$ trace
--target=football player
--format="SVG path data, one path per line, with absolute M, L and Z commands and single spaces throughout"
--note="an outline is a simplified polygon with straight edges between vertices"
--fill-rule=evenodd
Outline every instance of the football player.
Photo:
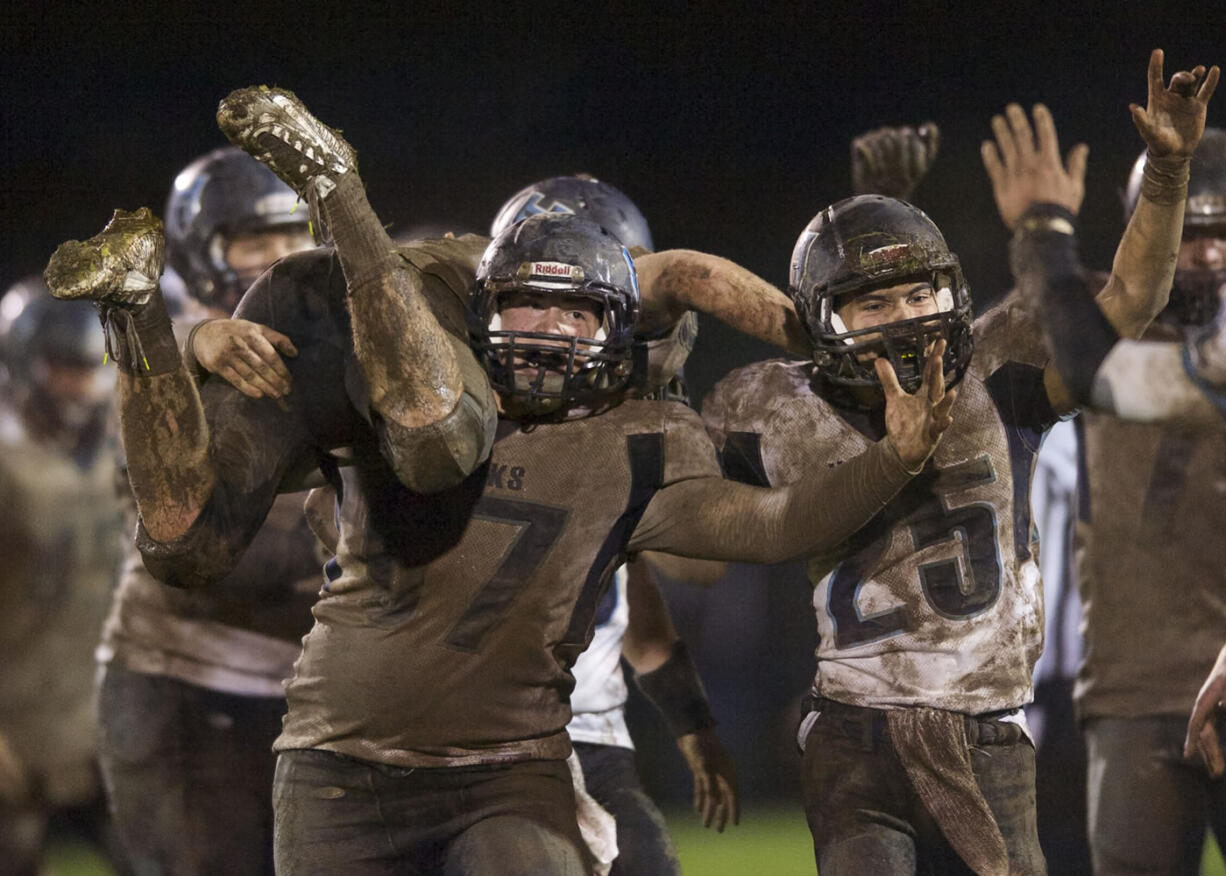
M 973 870 L 981 873 L 1044 872 L 1035 828 L 1034 755 L 1019 707 L 1031 697 L 1031 671 L 1041 646 L 1042 606 L 1031 548 L 1028 491 L 1033 459 L 1043 433 L 1071 403 L 1042 347 L 1040 333 L 1015 302 L 1006 302 L 975 321 L 972 359 L 969 293 L 957 261 L 936 227 L 921 211 L 899 200 L 862 195 L 829 207 L 815 218 L 796 243 L 789 290 L 812 337 L 813 363 L 773 361 L 743 368 L 721 381 L 703 407 L 708 426 L 720 437 L 726 472 L 758 483 L 783 484 L 796 478 L 800 461 L 836 466 L 881 434 L 881 397 L 916 382 L 925 352 L 940 337 L 951 382 L 959 381 L 955 422 L 926 469 L 867 527 L 842 544 L 809 560 L 820 639 L 812 708 L 801 728 L 806 809 L 822 874 Z M 1178 206 L 1144 191 L 1100 302 L 1122 326 L 1137 331 L 1150 320 L 1169 283 L 1168 264 L 1179 242 L 1169 223 Z M 1133 113 L 1151 152 L 1185 164 L 1203 129 L 1204 100 L 1185 93 L 1195 74 L 1180 73 L 1164 88 L 1160 53 L 1154 53 L 1148 110 Z M 993 123 L 1004 154 L 1022 142 L 1065 184 L 1060 193 L 1079 205 L 1085 150 L 1076 149 L 1062 166 L 1050 117 L 1042 106 L 1035 111 L 1040 147 L 1021 108 L 1013 105 Z M 1002 212 L 1045 199 L 1033 179 L 1018 176 L 995 189 Z M 884 359 L 896 366 L 883 378 L 872 369 Z
M 131 538 L 137 510 L 125 483 L 123 499 L 129 522 L 124 534 L 124 565 L 97 655 L 102 667 L 98 695 L 101 759 L 116 827 L 134 862 L 150 873 L 272 874 L 272 781 L 276 757 L 270 752 L 286 709 L 282 681 L 291 674 L 301 638 L 310 628 L 319 567 L 301 511 L 303 495 L 279 496 L 260 532 L 238 566 L 215 589 L 190 593 L 158 583 L 147 571 Z M 227 374 L 242 391 L 274 390 L 281 374 L 269 368 L 267 379 L 239 374 L 254 347 L 294 354 L 289 339 L 264 326 L 227 318 L 250 283 L 282 256 L 314 246 L 304 210 L 298 210 L 297 195 L 268 169 L 235 147 L 224 147 L 194 160 L 176 177 L 166 207 L 167 259 L 186 289 L 187 323 L 194 313 L 207 317 L 193 326 L 189 338 L 207 339 L 218 326 L 226 327 L 236 361 Z
M 57 816 L 65 817 L 105 849 L 105 807 L 95 761 L 92 649 L 103 619 L 119 557 L 118 539 L 122 523 L 113 500 L 116 469 L 105 426 L 114 375 L 102 368 L 103 346 L 94 309 L 79 303 L 66 307 L 52 300 L 40 281 L 30 278 L 4 299 L 4 310 L 18 310 L 0 341 L 10 378 L 0 408 L 0 517 L 3 527 L 5 618 L 0 630 L 4 668 L 0 675 L 0 859 L 4 872 L 27 876 L 42 872 L 41 857 L 49 823 Z
M 721 574 L 723 566 L 650 554 L 628 574 L 620 568 L 597 610 L 592 643 L 574 665 L 575 689 L 570 698 L 574 716 L 567 729 L 583 769 L 586 790 L 616 818 L 618 856 L 612 870 L 616 874 L 679 872 L 677 855 L 661 813 L 641 787 L 624 714 L 627 690 L 619 658 L 625 655 L 639 685 L 662 712 L 695 779 L 694 805 L 706 825 L 715 824 L 718 831 L 740 819 L 734 764 L 714 731 L 715 721 L 693 663 L 674 630 L 665 604 L 647 564 L 668 563 L 676 577 L 709 581 Z M 615 187 L 586 175 L 554 177 L 536 182 L 513 194 L 497 212 L 490 231 L 493 237 L 525 217 L 542 213 L 574 213 L 599 223 L 638 257 L 652 251 L 650 228 L 635 204 Z M 648 367 L 647 390 L 659 394 L 663 383 L 674 382 L 697 334 L 697 315 L 690 311 L 672 327 L 652 337 L 635 336 L 646 349 Z M 226 323 L 218 322 L 213 337 L 199 345 L 196 356 L 213 371 L 230 375 L 250 363 L 263 384 L 282 382 L 268 361 L 248 360 L 241 344 L 223 341 Z M 316 529 L 326 547 L 336 541 L 334 533 Z M 312 501 L 319 508 L 333 501 L 318 494 Z M 253 378 L 235 386 L 254 388 Z
M 265 158 L 327 217 L 337 250 L 283 259 L 250 290 L 237 312 L 289 335 L 299 353 L 287 363 L 294 385 L 282 401 L 249 399 L 225 383 L 206 381 L 198 396 L 173 347 L 157 288 L 160 237 L 149 213 L 121 214 L 94 240 L 62 245 L 47 268 L 48 284 L 62 296 L 100 300 L 119 342 L 121 413 L 141 520 L 137 538 L 150 571 L 169 583 L 204 585 L 224 574 L 260 523 L 285 475 L 323 464 L 340 496 L 340 541 L 288 694 L 277 781 L 277 864 L 294 872 L 384 872 L 392 860 L 486 872 L 580 872 L 584 869 L 568 770 L 569 666 L 585 644 L 599 595 L 624 553 L 655 549 L 686 555 L 773 561 L 841 542 L 882 507 L 925 461 L 947 424 L 952 396 L 944 390 L 938 343 L 916 395 L 889 391 L 887 436 L 833 471 L 820 466 L 794 486 L 768 491 L 723 481 L 701 420 L 680 405 L 623 399 L 638 377 L 632 342 L 639 305 L 635 266 L 625 248 L 598 226 L 573 216 L 533 216 L 496 237 L 481 260 L 472 297 L 455 260 L 436 259 L 428 249 L 393 252 L 366 201 L 347 146 L 284 93 L 251 89 L 223 102 L 220 121 L 231 136 Z M 465 380 L 464 299 L 482 371 L 497 392 L 501 416 L 488 433 L 480 408 L 453 418 Z M 428 447 L 451 452 L 424 457 L 408 447 L 439 420 Z M 334 469 L 326 451 L 351 445 L 354 465 Z M 378 314 L 384 335 L 363 334 L 356 325 Z M 436 344 L 429 332 L 443 327 L 435 313 L 458 330 Z M 456 482 L 467 461 L 489 459 Z M 444 293 L 427 305 L 424 289 Z M 417 258 L 416 273 L 399 268 Z
M 1078 418 L 1082 485 L 1077 528 L 1078 577 L 1084 600 L 1082 627 L 1087 646 L 1075 694 L 1089 754 L 1088 823 L 1095 873 L 1151 871 L 1197 872 L 1207 821 L 1218 833 L 1226 824 L 1226 787 L 1207 778 L 1201 767 L 1182 758 L 1189 707 L 1209 671 L 1226 622 L 1226 607 L 1221 598 L 1226 547 L 1216 535 L 1225 509 L 1218 484 L 1226 474 L 1226 450 L 1220 418 L 1212 429 L 1130 422 L 1094 409 Z M 1179 346 L 1182 335 L 1201 333 L 1214 317 L 1226 270 L 1226 135 L 1224 131 L 1207 128 L 1190 164 L 1183 227 L 1169 303 L 1138 344 Z M 1147 155 L 1137 160 L 1128 189 L 1130 208 L 1148 183 Z M 1109 377 L 1115 399 L 1136 398 L 1134 387 Z M 1090 297 L 1065 285 L 1059 295 Z M 1024 289 L 1044 281 L 1018 276 Z M 1033 258 L 1020 262 L 1023 271 L 1037 267 Z M 1018 247 L 1032 246 L 1019 237 Z

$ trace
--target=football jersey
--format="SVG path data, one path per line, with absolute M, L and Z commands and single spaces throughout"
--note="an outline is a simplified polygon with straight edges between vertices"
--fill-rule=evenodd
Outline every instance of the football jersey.
M 571 741 L 634 748 L 625 720 L 627 687 L 621 663 L 622 643 L 629 622 L 629 608 L 627 596 L 627 574 L 624 565 L 616 570 L 613 585 L 606 592 L 597 609 L 594 632 L 588 648 L 578 659 L 573 668 L 575 686 L 570 698 L 573 717 L 566 729 Z
M 1042 382 L 1046 354 L 1035 326 L 1014 296 L 975 321 L 976 354 L 959 386 L 950 426 L 925 468 L 875 519 L 839 548 L 808 561 L 819 635 L 815 692 L 836 701 L 877 708 L 923 706 L 973 714 L 1016 708 L 1032 698 L 1032 668 L 1042 648 L 1043 618 L 1039 576 L 1032 551 L 1029 494 L 1030 474 L 1043 432 L 1056 420 Z M 883 432 L 883 408 L 869 414 L 836 406 L 817 390 L 819 380 L 811 363 L 773 360 L 740 368 L 718 383 L 702 408 L 729 477 L 771 485 L 793 482 L 809 465 L 838 466 Z
M 340 542 L 294 677 L 287 685 L 289 712 L 276 749 L 321 748 L 362 759 L 404 766 L 449 766 L 565 756 L 569 753 L 571 666 L 586 645 L 600 597 L 627 550 L 639 548 L 633 533 L 655 491 L 687 479 L 719 477 L 718 462 L 698 416 L 678 403 L 627 401 L 598 415 L 526 427 L 502 420 L 488 464 L 455 489 L 427 496 L 411 493 L 392 477 L 375 446 L 357 442 L 354 465 L 340 470 Z
M 1195 428 L 1129 423 L 1107 415 L 1086 412 L 1078 419 L 1081 475 L 1076 540 L 1076 568 L 1084 606 L 1085 657 L 1074 693 L 1082 717 L 1186 716 L 1226 637 L 1226 540 L 1221 539 L 1221 524 L 1226 515 L 1226 426 Z M 1147 333 L 1146 340 L 1170 338 L 1170 330 L 1156 325 Z
M 280 697 L 300 648 L 300 641 L 312 624 L 310 609 L 322 580 L 315 544 L 302 513 L 304 493 L 278 496 L 265 522 L 237 566 L 223 581 L 207 589 L 184 590 L 160 584 L 146 569 L 130 534 L 135 527 L 135 504 L 126 488 L 124 500 L 129 524 L 124 531 L 122 572 L 96 655 L 99 663 L 115 662 L 129 670 L 172 678 L 205 688 L 238 695 Z
M 0 734 L 11 744 L 31 780 L 54 806 L 86 801 L 94 790 L 93 652 L 119 564 L 119 535 L 122 523 L 114 498 L 116 473 L 113 450 L 100 445 L 92 455 L 74 457 L 27 433 L 15 413 L 0 408 L 0 506 L 3 510 L 5 612 L 0 629 Z

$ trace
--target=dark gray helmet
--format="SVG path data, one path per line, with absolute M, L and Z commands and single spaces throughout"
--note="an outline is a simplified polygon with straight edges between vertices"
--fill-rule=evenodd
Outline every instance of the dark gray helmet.
M 29 379 L 33 364 L 40 360 L 84 367 L 101 366 L 105 351 L 105 343 L 97 308 L 87 301 L 57 301 L 51 296 L 41 278 L 32 274 L 12 286 L 0 300 L 0 310 L 7 316 L 12 311 L 0 337 L 4 358 L 12 375 L 18 379 Z
M 962 378 L 972 353 L 970 294 L 956 256 L 950 251 L 939 229 L 921 210 L 905 202 L 878 195 L 865 195 L 843 200 L 820 212 L 799 236 L 793 252 L 789 280 L 789 293 L 814 346 L 814 360 L 823 376 L 833 384 L 845 386 L 880 386 L 870 354 L 888 357 L 903 388 L 913 392 L 922 382 L 925 348 L 938 337 L 946 338 L 945 371 L 950 386 Z M 938 313 L 849 332 L 835 311 L 853 295 L 915 279 L 930 283 L 937 297 Z
M 1207 127 L 1192 157 L 1184 219 L 1184 230 L 1226 226 L 1226 129 Z M 1168 304 L 1160 316 L 1164 321 L 1191 326 L 1205 325 L 1212 321 L 1220 305 L 1219 291 L 1226 285 L 1226 269 L 1176 269 Z M 1139 199 L 1146 155 L 1143 151 L 1135 162 L 1129 177 L 1125 200 L 1126 215 L 1130 217 Z
M 628 248 L 640 247 L 647 250 L 653 250 L 651 234 L 647 222 L 635 204 L 623 193 L 613 186 L 584 174 L 570 176 L 559 176 L 539 181 L 522 189 L 505 202 L 498 212 L 491 226 L 491 237 L 499 235 L 502 231 L 529 216 L 541 213 L 573 213 L 584 217 L 600 225 Z
M 166 258 L 169 264 L 183 279 L 193 297 L 208 305 L 231 311 L 245 290 L 250 279 L 240 277 L 225 261 L 225 245 L 233 235 L 290 226 L 306 227 L 309 213 L 305 205 L 299 206 L 297 194 L 265 166 L 236 147 L 228 146 L 213 151 L 193 161 L 175 178 L 165 211 Z
M 534 215 L 502 231 L 487 248 L 478 268 L 476 290 L 470 300 L 469 317 L 472 343 L 494 386 L 513 411 L 530 416 L 548 414 L 577 405 L 596 406 L 613 400 L 637 382 L 642 373 L 642 355 L 636 355 L 633 333 L 639 310 L 639 292 L 634 264 L 625 246 L 604 228 L 584 218 L 563 212 Z M 502 330 L 500 299 L 511 291 L 561 299 L 583 297 L 597 303 L 602 325 L 594 338 L 580 338 L 562 334 Z

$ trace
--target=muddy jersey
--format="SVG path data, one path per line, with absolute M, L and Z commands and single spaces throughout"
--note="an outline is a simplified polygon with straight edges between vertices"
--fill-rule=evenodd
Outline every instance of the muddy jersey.
M 325 592 L 314 608 L 316 620 L 287 691 L 290 709 L 276 749 L 321 748 L 367 760 L 406 766 L 445 766 L 567 756 L 573 662 L 587 644 L 599 600 L 626 551 L 644 546 L 634 533 L 655 493 L 688 479 L 719 477 L 715 453 L 697 415 L 678 403 L 629 401 L 598 415 L 529 427 L 503 420 L 488 464 L 455 489 L 427 496 L 411 493 L 392 478 L 376 448 L 357 443 L 354 465 L 341 470 L 340 539 Z
M 1077 572 L 1083 600 L 1086 652 L 1074 693 L 1083 717 L 1186 716 L 1226 637 L 1226 540 L 1221 537 L 1222 520 L 1226 518 L 1226 427 L 1196 428 L 1128 423 L 1109 416 L 1086 412 L 1079 419 L 1081 484 L 1076 533 Z M 1170 340 L 1162 326 L 1153 327 L 1146 340 Z
M 280 697 L 300 648 L 301 639 L 312 625 L 310 610 L 322 579 L 320 560 L 302 512 L 305 493 L 279 495 L 265 522 L 236 567 L 223 581 L 208 589 L 185 590 L 160 584 L 146 569 L 130 534 L 135 530 L 135 505 L 125 485 L 124 503 L 128 521 L 123 542 L 123 568 L 97 653 L 99 663 L 115 663 L 133 671 L 172 678 L 198 686 L 237 695 Z
M 615 573 L 613 585 L 607 590 L 597 609 L 593 636 L 588 648 L 578 659 L 573 669 L 575 687 L 570 697 L 573 717 L 567 728 L 569 737 L 576 742 L 634 748 L 625 720 L 627 685 L 621 664 L 622 644 L 629 622 L 629 608 L 627 596 L 627 574 L 623 565 Z
M 1042 367 L 1046 359 L 1038 332 L 1014 298 L 1008 299 L 975 322 L 976 350 L 952 411 L 953 421 L 926 467 L 879 515 L 841 547 L 809 561 L 819 636 L 815 689 L 821 696 L 851 704 L 881 708 L 925 706 L 973 714 L 1017 707 L 1031 699 L 1031 673 L 1042 646 L 1043 620 L 1040 587 L 1030 539 L 1029 479 L 1042 434 L 1056 419 L 1043 386 Z M 793 482 L 810 464 L 836 466 L 860 451 L 882 431 L 882 410 L 867 414 L 834 405 L 814 389 L 820 385 L 810 363 L 775 360 L 739 368 L 719 383 L 702 408 L 729 477 L 770 485 Z
M 92 699 L 94 668 L 92 656 L 119 564 L 119 533 L 122 522 L 114 501 L 115 467 L 113 450 L 100 446 L 75 458 L 29 435 L 11 409 L 0 409 L 0 507 L 2 515 L 4 618 L 0 630 L 0 734 L 11 743 L 29 777 L 53 805 L 84 801 L 94 788 Z

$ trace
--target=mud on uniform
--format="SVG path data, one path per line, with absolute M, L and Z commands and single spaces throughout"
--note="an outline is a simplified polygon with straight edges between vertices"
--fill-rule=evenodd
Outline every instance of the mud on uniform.
M 1079 419 L 1081 490 L 1077 528 L 1077 571 L 1083 598 L 1086 652 L 1075 693 L 1090 752 L 1090 833 L 1096 873 L 1167 870 L 1194 872 L 1199 865 L 1206 820 L 1226 839 L 1226 782 L 1210 780 L 1201 766 L 1182 760 L 1183 740 L 1190 709 L 1226 635 L 1226 544 L 1221 537 L 1221 522 L 1226 512 L 1226 431 L 1221 427 L 1192 428 L 1127 423 L 1114 417 L 1085 411 Z M 1175 333 L 1156 324 L 1144 339 L 1167 340 Z
M 282 682 L 291 675 L 321 578 L 314 540 L 302 517 L 303 493 L 279 496 L 261 529 L 235 569 L 212 589 L 187 591 L 161 585 L 146 570 L 131 537 L 136 522 L 135 505 L 125 485 L 127 518 L 123 569 L 96 657 L 104 669 L 100 680 L 99 707 L 101 759 L 115 822 L 136 866 L 159 867 L 158 872 L 272 873 L 272 792 L 275 757 L 271 749 L 286 710 Z
M 36 872 L 47 816 L 58 809 L 89 804 L 101 796 L 95 765 L 92 651 L 105 614 L 119 560 L 118 535 L 122 522 L 113 498 L 116 474 L 113 452 L 102 442 L 75 456 L 28 432 L 19 417 L 8 405 L 0 407 L 0 506 L 3 510 L 5 621 L 0 627 L 0 735 L 17 757 L 27 788 L 21 800 L 0 800 L 0 867 L 12 873 Z
M 927 860 L 939 868 L 963 867 L 941 836 L 901 767 L 886 725 L 885 710 L 925 707 L 966 715 L 974 776 L 1003 833 L 1012 863 L 1023 872 L 1042 872 L 1042 858 L 1035 833 L 1033 752 L 1019 708 L 1032 697 L 1032 668 L 1042 648 L 1043 620 L 1040 585 L 1030 537 L 1029 479 L 1043 433 L 1056 419 L 1042 381 L 1046 355 L 1036 328 L 1012 298 L 980 317 L 975 324 L 976 349 L 952 412 L 953 420 L 924 471 L 846 545 L 808 561 L 819 634 L 814 710 L 802 730 L 806 807 L 822 873 L 908 871 Z M 740 368 L 718 383 L 702 409 L 729 478 L 774 485 L 791 482 L 810 464 L 837 466 L 881 433 L 884 407 L 868 414 L 827 401 L 811 363 L 774 360 Z
M 694 526 L 693 490 L 661 490 L 696 478 L 719 479 L 719 465 L 699 417 L 681 404 L 629 401 L 595 416 L 527 427 L 502 420 L 489 462 L 453 490 L 418 496 L 399 484 L 384 458 L 378 418 L 366 419 L 361 375 L 349 341 L 344 278 L 331 252 L 295 255 L 280 262 L 251 289 L 236 313 L 289 335 L 300 353 L 287 361 L 294 387 L 284 403 L 250 399 L 216 380 L 201 386 L 217 480 L 212 496 L 187 534 L 161 545 L 138 529 L 138 542 L 149 570 L 170 584 L 205 584 L 225 573 L 231 557 L 258 528 L 282 478 L 320 463 L 322 450 L 351 446 L 353 464 L 332 473 L 340 498 L 341 540 L 294 678 L 287 686 L 289 713 L 278 741 L 277 863 L 296 872 L 354 869 L 372 855 L 375 871 L 389 858 L 428 864 L 492 854 L 504 869 L 520 860 L 505 848 L 539 838 L 534 854 L 551 855 L 569 870 L 582 869 L 567 756 L 571 664 L 585 645 L 601 591 L 626 550 L 677 549 L 677 527 Z M 464 302 L 475 261 L 446 260 L 446 250 L 467 246 L 463 239 L 422 243 L 405 256 L 424 265 L 425 293 L 461 351 L 461 367 L 479 368 L 462 340 Z M 884 443 L 868 457 L 861 494 L 876 508 L 908 478 Z M 738 518 L 712 527 L 710 550 L 762 549 Z M 373 786 L 390 822 L 371 821 Z M 746 516 L 756 519 L 762 494 L 747 494 Z M 490 826 L 507 828 L 502 844 L 485 844 Z M 465 375 L 465 386 L 484 386 L 483 371 Z M 389 835 L 393 846 L 370 839 Z

